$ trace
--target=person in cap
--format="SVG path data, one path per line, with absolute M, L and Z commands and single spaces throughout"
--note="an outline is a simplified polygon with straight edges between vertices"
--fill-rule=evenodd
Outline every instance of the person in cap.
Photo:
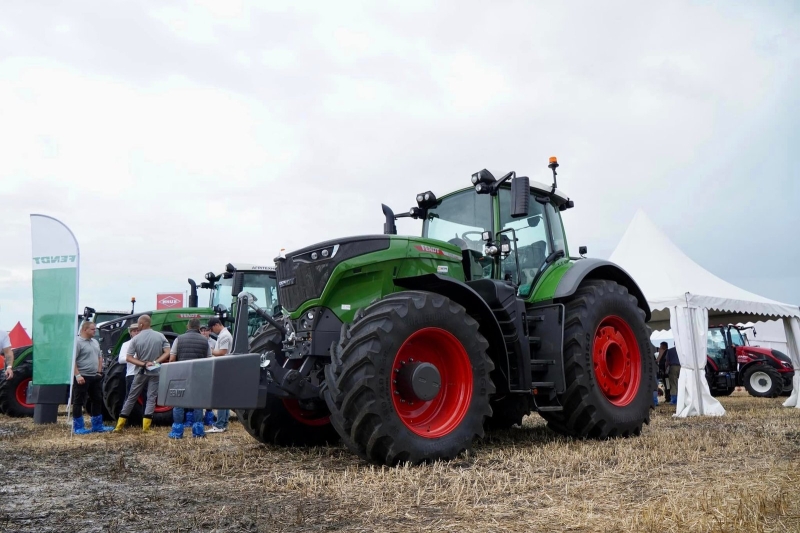
M 134 364 L 127 362 L 127 352 L 134 337 L 138 334 L 139 330 L 138 323 L 135 322 L 130 324 L 128 328 L 130 339 L 121 346 L 120 352 L 118 358 L 118 362 L 121 364 L 126 364 L 126 373 L 125 377 L 126 381 L 126 393 L 125 397 L 127 398 L 134 378 L 136 367 Z
M 231 333 L 222 324 L 221 320 L 216 316 L 209 319 L 208 325 L 211 330 L 217 337 L 214 349 L 212 351 L 212 355 L 216 357 L 224 356 L 230 353 L 233 343 L 233 339 Z M 228 425 L 229 413 L 229 409 L 217 409 L 217 421 L 209 428 L 208 433 L 221 433 L 227 431 Z
M 94 338 L 96 327 L 93 322 L 84 322 L 81 326 L 79 335 L 76 340 L 75 361 L 73 372 L 72 402 L 73 433 L 81 435 L 90 433 L 110 431 L 114 428 L 103 426 L 102 405 L 103 405 L 102 384 L 103 361 L 99 344 Z M 85 429 L 83 414 L 83 407 L 88 396 L 91 400 L 91 430 Z
M 121 432 L 140 394 L 146 390 L 147 395 L 142 427 L 144 432 L 150 431 L 158 393 L 159 376 L 157 372 L 152 372 L 148 370 L 156 364 L 160 364 L 169 358 L 170 347 L 169 343 L 164 335 L 151 329 L 151 317 L 147 315 L 141 315 L 138 320 L 139 333 L 131 342 L 127 350 L 127 362 L 136 365 L 136 373 L 128 395 L 114 429 L 115 432 Z
M 187 331 L 175 340 L 170 351 L 169 363 L 210 357 L 212 351 L 206 339 L 200 332 L 200 320 L 192 317 L 187 324 Z M 189 414 L 183 407 L 173 407 L 173 421 L 172 430 L 167 437 L 177 439 L 183 438 L 185 415 Z M 192 437 L 204 437 L 204 429 L 202 420 L 203 412 L 199 407 L 190 410 L 192 414 Z

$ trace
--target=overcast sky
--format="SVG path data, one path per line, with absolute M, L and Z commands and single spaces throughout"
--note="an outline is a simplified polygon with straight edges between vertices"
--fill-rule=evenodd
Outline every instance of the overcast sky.
M 486 167 L 549 181 L 548 156 L 560 158 L 559 185 L 577 204 L 564 215 L 570 246 L 587 245 L 592 256 L 608 257 L 639 206 L 688 255 L 713 273 L 752 292 L 794 304 L 800 303 L 800 170 L 800 5 L 796 2 L 536 2 L 261 2 L 3 2 L 0 30 L 0 328 L 31 324 L 30 213 L 44 213 L 64 221 L 78 237 L 82 252 L 80 305 L 126 309 L 135 295 L 141 310 L 155 308 L 155 292 L 187 289 L 186 278 L 221 270 L 227 261 L 270 263 L 282 247 L 289 250 L 333 237 L 382 232 L 381 201 L 400 211 L 414 205 L 414 194 L 430 189 L 439 194 L 468 185 L 471 173 Z M 400 223 L 401 232 L 418 233 L 419 223 Z

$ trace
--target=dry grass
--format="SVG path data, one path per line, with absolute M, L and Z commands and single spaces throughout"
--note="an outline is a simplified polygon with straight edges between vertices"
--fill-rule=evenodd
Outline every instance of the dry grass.
M 761 401 L 739 393 L 723 400 L 729 414 L 722 418 L 672 419 L 670 407 L 660 406 L 640 438 L 600 442 L 567 440 L 548 431 L 538 416 L 529 417 L 524 428 L 494 434 L 476 447 L 472 455 L 452 462 L 419 467 L 382 468 L 363 463 L 341 447 L 300 450 L 259 446 L 237 423 L 230 432 L 200 440 L 169 441 L 166 427 L 146 436 L 132 428 L 122 435 L 70 436 L 66 427 L 34 427 L 31 422 L 0 417 L 0 529 L 40 531 L 210 531 L 343 530 L 354 531 L 552 531 L 655 532 L 800 531 L 800 410 L 782 408 L 780 399 Z

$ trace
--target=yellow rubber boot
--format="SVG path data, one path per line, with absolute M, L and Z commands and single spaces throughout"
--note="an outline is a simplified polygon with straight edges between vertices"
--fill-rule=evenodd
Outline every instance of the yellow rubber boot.
M 143 432 L 147 432 L 151 431 L 152 418 L 143 418 Z
M 116 426 L 113 431 L 114 432 L 121 432 L 127 421 L 127 418 L 123 417 L 119 417 Z

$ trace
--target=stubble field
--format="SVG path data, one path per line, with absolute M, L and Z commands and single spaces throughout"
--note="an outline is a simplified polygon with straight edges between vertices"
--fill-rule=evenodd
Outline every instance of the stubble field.
M 536 414 L 525 419 L 525 427 L 492 434 L 475 446 L 472 454 L 452 462 L 416 467 L 380 468 L 363 462 L 342 447 L 287 449 L 261 446 L 234 421 L 229 432 L 198 439 L 169 440 L 166 427 L 145 435 L 133 427 L 121 434 L 71 436 L 66 426 L 34 426 L 31 420 L 0 417 L 0 531 L 70 532 L 79 531 L 549 531 L 657 532 L 800 531 L 800 410 L 781 407 L 782 399 L 755 399 L 738 392 L 722 401 L 729 414 L 721 418 L 673 419 L 671 406 L 658 406 L 641 437 L 598 442 L 567 439 L 550 432 Z

